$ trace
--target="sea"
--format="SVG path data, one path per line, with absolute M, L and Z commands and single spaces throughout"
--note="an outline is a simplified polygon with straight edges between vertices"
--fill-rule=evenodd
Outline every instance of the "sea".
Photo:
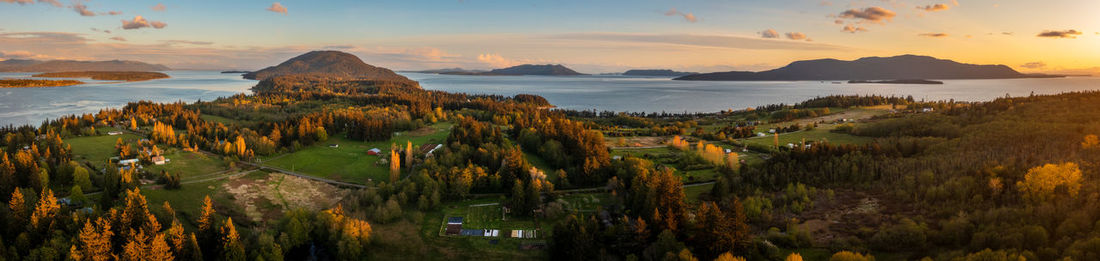
M 1032 94 L 1053 94 L 1076 91 L 1100 90 L 1100 77 L 1083 77 L 1028 79 L 967 80 L 945 80 L 943 85 L 878 84 L 851 84 L 829 81 L 753 82 L 677 81 L 664 77 L 645 77 L 602 75 L 578 76 L 485 76 L 447 75 L 402 72 L 399 73 L 419 82 L 424 89 L 473 94 L 495 94 L 500 95 L 533 94 L 542 96 L 559 108 L 581 110 L 682 113 L 687 112 L 712 112 L 781 103 L 790 104 L 816 97 L 831 95 L 861 95 L 912 96 L 918 100 L 986 101 L 1005 96 L 1024 96 Z M 33 88 L 0 88 L 0 126 L 38 124 L 45 120 L 72 114 L 94 113 L 103 108 L 120 108 L 129 102 L 145 100 L 159 102 L 211 100 L 240 93 L 248 93 L 256 81 L 243 79 L 239 74 L 224 74 L 217 71 L 167 71 L 171 78 L 137 82 L 94 81 L 81 79 L 89 84 L 63 87 Z M 32 73 L 0 73 L 0 78 L 31 78 Z

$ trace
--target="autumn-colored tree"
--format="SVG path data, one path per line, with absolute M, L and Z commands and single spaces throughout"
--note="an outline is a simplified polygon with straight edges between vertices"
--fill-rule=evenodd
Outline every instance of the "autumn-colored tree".
M 412 168 L 413 158 L 413 148 L 412 144 L 410 139 L 410 141 L 407 141 L 407 144 L 405 152 L 405 159 L 404 161 L 407 167 L 411 169 Z
M 176 213 L 174 209 L 170 204 L 168 201 L 164 201 L 163 205 L 162 203 L 162 208 L 167 215 L 174 219 L 176 218 Z
M 132 116 L 129 121 L 130 125 L 130 130 L 136 131 L 138 128 L 137 122 Z
M 395 150 L 397 149 L 392 149 L 390 155 L 390 179 L 391 183 L 396 182 L 400 177 L 400 154 Z M 396 147 L 395 145 L 390 147 Z
M 164 144 L 173 145 L 177 143 L 176 136 L 174 129 L 171 125 L 163 124 L 160 122 L 156 122 L 152 131 L 150 134 L 151 139 L 155 142 Z
M 729 252 L 725 252 L 717 257 L 714 261 L 746 261 L 745 257 L 735 256 Z M 785 261 L 791 261 L 789 259 Z M 801 261 L 801 259 L 797 260 Z
M 842 251 L 836 253 L 830 257 L 829 261 L 873 261 L 874 257 L 869 254 L 865 255 L 858 253 L 847 251 Z
M 203 204 L 200 210 L 199 219 L 198 217 L 197 223 L 199 231 L 207 231 L 211 229 L 213 224 L 214 220 L 213 221 L 215 211 L 214 210 L 212 201 L 208 195 L 203 198 Z
M 30 220 L 30 225 L 35 228 L 42 229 L 45 231 L 49 231 L 53 224 L 53 218 L 58 212 L 60 208 L 56 198 L 55 198 L 51 189 L 45 189 L 42 196 L 40 196 L 34 211 L 31 215 Z
M 78 236 L 79 241 L 70 248 L 70 257 L 74 260 L 104 261 L 111 260 L 116 257 L 112 254 L 111 239 L 114 234 L 111 228 L 111 222 L 101 217 L 95 220 L 94 222 L 90 220 L 86 221 Z
M 691 240 L 695 245 L 701 247 L 696 249 L 700 256 L 706 258 L 710 258 L 725 252 L 743 250 L 748 247 L 750 240 L 750 233 L 749 228 L 745 223 L 745 217 L 740 211 L 741 206 L 739 202 L 735 200 L 733 204 L 735 209 L 727 213 L 723 211 L 714 202 L 705 202 L 700 205 L 695 218 L 693 236 Z
M 1043 200 L 1048 199 L 1053 196 L 1057 188 L 1064 188 L 1065 192 L 1071 197 L 1075 197 L 1080 189 L 1081 185 L 1082 173 L 1076 163 L 1069 162 L 1060 164 L 1047 164 L 1040 167 L 1036 167 L 1028 170 L 1023 181 L 1017 182 L 1017 187 L 1029 197 L 1036 200 Z
M 803 261 L 803 260 L 802 256 L 798 253 L 791 253 L 786 257 L 784 261 Z
M 678 135 L 676 135 L 671 138 L 668 144 L 674 148 L 681 150 L 688 150 L 690 146 L 690 143 L 683 139 Z
M 222 233 L 224 237 L 222 240 L 224 254 L 222 260 L 231 261 L 244 261 L 246 258 L 245 252 L 243 244 L 240 240 L 240 236 L 232 222 L 232 218 L 227 218 L 225 224 L 222 228 Z
M 1081 144 L 1082 148 L 1084 149 L 1088 149 L 1100 147 L 1100 137 L 1094 134 L 1089 134 L 1084 137 L 1084 141 Z
M 8 205 L 11 215 L 13 224 L 12 227 L 21 227 L 24 223 L 28 217 L 28 212 L 24 196 L 20 189 L 16 188 L 13 192 L 9 201 Z

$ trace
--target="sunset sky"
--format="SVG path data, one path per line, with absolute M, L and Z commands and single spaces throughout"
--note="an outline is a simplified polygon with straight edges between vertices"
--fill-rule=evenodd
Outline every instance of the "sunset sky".
M 615 72 L 631 68 L 664 68 L 693 71 L 763 70 L 781 66 L 795 60 L 826 58 L 852 59 L 866 56 L 927 55 L 969 63 L 1001 63 L 1026 72 L 1093 68 L 1100 65 L 1100 0 L 1001 1 L 991 0 L 890 1 L 784 0 L 593 1 L 589 0 L 519 1 L 454 0 L 446 1 L 375 0 L 367 1 L 242 1 L 211 0 L 165 1 L 101 0 L 0 0 L 0 59 L 138 60 L 183 69 L 259 69 L 312 49 L 345 50 L 360 56 L 368 63 L 400 70 L 460 67 L 470 69 L 496 68 L 526 63 L 561 63 L 585 73 Z

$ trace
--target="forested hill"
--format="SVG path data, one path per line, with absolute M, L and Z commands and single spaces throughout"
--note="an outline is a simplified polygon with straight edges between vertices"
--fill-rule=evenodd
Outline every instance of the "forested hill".
M 525 64 L 507 68 L 491 70 L 488 74 L 495 75 L 585 75 L 559 64 L 553 65 L 550 64 L 542 65 Z
M 365 63 L 353 54 L 337 51 L 312 51 L 295 57 L 277 65 L 242 75 L 247 79 L 262 80 L 281 75 L 317 75 L 343 79 L 388 81 L 403 82 L 415 82 L 388 69 L 374 66 Z
M 781 68 L 758 72 L 736 71 L 699 74 L 680 77 L 675 80 L 745 81 L 785 81 L 808 80 L 882 80 L 905 79 L 997 79 L 1018 78 L 1051 77 L 1056 76 L 1022 74 L 1005 65 L 983 65 L 967 64 L 927 56 L 907 55 L 891 57 L 866 57 L 851 61 L 828 59 L 797 61 Z
M 156 64 L 152 64 L 136 61 L 113 60 L 109 61 L 83 61 L 61 60 L 42 61 L 38 60 L 9 59 L 11 60 L 0 61 L 0 72 L 52 72 L 75 71 L 167 71 L 172 69 L 163 65 Z

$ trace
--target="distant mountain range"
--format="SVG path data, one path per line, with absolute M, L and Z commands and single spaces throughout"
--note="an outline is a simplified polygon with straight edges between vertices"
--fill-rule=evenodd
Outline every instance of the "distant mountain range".
M 321 76 L 333 79 L 395 81 L 413 81 L 386 68 L 376 67 L 365 63 L 353 54 L 337 51 L 311 51 L 283 62 L 276 66 L 268 67 L 261 70 L 244 74 L 243 77 L 247 79 L 262 80 L 281 75 L 312 76 Z
M 927 56 L 907 55 L 890 57 L 866 57 L 851 61 L 828 59 L 797 61 L 781 68 L 758 72 L 736 71 L 698 74 L 679 77 L 674 80 L 733 81 L 792 81 L 815 80 L 885 80 L 908 79 L 995 79 L 1063 77 L 1058 75 L 1032 74 L 1024 74 L 1004 65 L 982 65 L 966 64 Z
M 163 65 L 132 61 L 115 60 L 107 61 L 84 61 L 62 60 L 51 60 L 47 61 L 18 59 L 11 59 L 0 61 L 0 72 L 58 72 L 81 71 L 167 71 L 172 69 Z
M 622 73 L 622 75 L 633 76 L 651 76 L 672 77 L 676 77 L 697 74 L 699 73 L 694 72 L 683 72 L 675 71 L 667 69 L 633 69 Z
M 587 75 L 578 72 L 559 64 L 549 64 L 541 65 L 525 64 L 501 69 L 494 69 L 488 72 L 478 71 L 469 71 L 465 70 L 444 72 L 438 72 L 439 74 L 462 75 L 502 76 L 536 75 L 551 76 L 564 76 Z

